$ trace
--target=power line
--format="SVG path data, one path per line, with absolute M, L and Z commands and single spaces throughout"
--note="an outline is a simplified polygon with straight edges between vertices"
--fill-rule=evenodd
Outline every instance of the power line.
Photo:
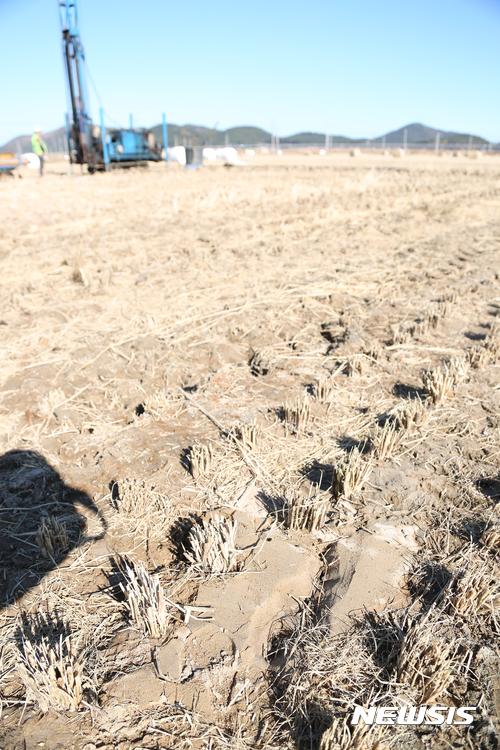
M 124 129 L 123 126 L 112 117 L 109 114 L 104 108 L 99 94 L 96 86 L 91 75 L 87 64 L 84 59 L 85 70 L 94 92 L 98 101 L 100 107 L 109 119 L 110 120 L 121 129 Z

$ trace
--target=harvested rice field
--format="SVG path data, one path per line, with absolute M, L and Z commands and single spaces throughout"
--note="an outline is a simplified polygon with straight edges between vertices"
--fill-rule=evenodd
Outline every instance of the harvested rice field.
M 500 731 L 500 159 L 315 155 L 256 156 L 249 167 L 187 171 L 175 166 L 66 177 L 63 162 L 48 161 L 46 177 L 0 180 L 0 747 L 4 750 L 145 750 L 161 748 L 223 750 L 353 750 L 499 748 Z M 351 725 L 354 707 L 443 708 L 448 724 Z M 473 706 L 471 724 L 453 724 L 454 709 Z

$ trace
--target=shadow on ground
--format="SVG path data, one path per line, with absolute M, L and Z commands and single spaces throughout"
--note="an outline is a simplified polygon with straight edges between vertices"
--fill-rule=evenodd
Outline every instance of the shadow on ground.
M 401 382 L 397 382 L 394 386 L 393 390 L 393 394 L 398 397 L 405 399 L 411 400 L 419 398 L 422 400 L 425 398 L 425 394 L 423 388 L 410 385 Z
M 106 531 L 106 521 L 89 496 L 84 492 L 66 485 L 58 473 L 39 453 L 33 451 L 11 450 L 0 457 L 0 609 L 14 602 L 39 583 L 49 572 L 62 563 L 70 551 L 86 542 L 103 538 Z M 62 545 L 56 544 L 52 550 L 40 542 L 39 531 L 43 525 L 55 523 L 56 528 L 64 528 L 62 535 L 66 542 Z M 98 518 L 102 531 L 96 536 L 86 536 L 87 524 L 86 511 Z

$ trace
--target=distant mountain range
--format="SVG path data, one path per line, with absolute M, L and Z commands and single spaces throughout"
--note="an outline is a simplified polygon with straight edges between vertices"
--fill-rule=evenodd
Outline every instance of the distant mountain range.
M 385 144 L 404 143 L 405 138 L 404 131 L 408 131 L 406 141 L 409 145 L 414 144 L 423 144 L 434 143 L 438 132 L 440 136 L 440 143 L 444 145 L 449 144 L 469 144 L 469 138 L 472 138 L 471 145 L 485 145 L 489 143 L 486 139 L 475 135 L 438 130 L 424 125 L 420 123 L 414 123 L 386 134 L 385 139 Z M 384 136 L 377 137 L 379 138 L 372 139 L 371 143 L 381 143 Z
M 271 133 L 255 126 L 243 126 L 230 128 L 226 130 L 211 129 L 204 126 L 188 124 L 182 125 L 168 124 L 168 145 L 205 145 L 222 146 L 227 143 L 231 145 L 271 145 Z M 417 123 L 413 123 L 373 139 L 359 138 L 353 139 L 340 135 L 330 135 L 330 144 L 382 144 L 384 137 L 386 145 L 403 144 L 406 138 L 407 145 L 430 144 L 435 142 L 436 134 L 440 134 L 441 145 L 456 144 L 468 144 L 470 137 L 473 146 L 489 144 L 486 139 L 472 134 L 443 131 Z M 280 144 L 325 144 L 325 133 L 311 132 L 302 132 L 289 136 L 280 138 Z M 0 154 L 11 151 L 15 153 L 31 151 L 31 135 L 20 135 L 0 147 Z M 49 151 L 66 150 L 66 140 L 65 129 L 62 127 L 44 134 Z M 151 127 L 157 140 L 163 144 L 162 124 Z

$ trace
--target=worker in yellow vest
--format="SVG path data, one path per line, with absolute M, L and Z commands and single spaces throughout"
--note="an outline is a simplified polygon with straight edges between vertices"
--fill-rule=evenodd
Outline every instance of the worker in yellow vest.
M 34 126 L 34 133 L 31 139 L 33 152 L 39 157 L 40 163 L 40 177 L 44 176 L 43 175 L 43 171 L 44 161 L 47 158 L 48 150 L 42 135 L 40 126 Z

